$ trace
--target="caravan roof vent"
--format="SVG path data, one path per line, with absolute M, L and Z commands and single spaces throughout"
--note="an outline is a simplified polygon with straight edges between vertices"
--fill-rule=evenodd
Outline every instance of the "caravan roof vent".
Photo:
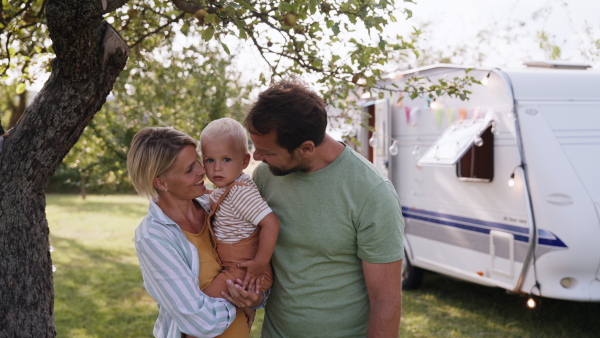
M 548 61 L 528 61 L 523 63 L 525 66 L 530 67 L 544 68 L 565 69 L 580 69 L 584 70 L 592 66 L 588 64 L 563 61 L 550 60 Z

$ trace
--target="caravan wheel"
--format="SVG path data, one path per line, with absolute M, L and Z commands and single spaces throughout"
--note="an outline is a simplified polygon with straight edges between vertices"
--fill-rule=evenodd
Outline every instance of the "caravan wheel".
M 402 263 L 402 289 L 408 290 L 413 289 L 418 289 L 422 281 L 423 274 L 423 270 L 421 268 L 415 267 L 411 264 L 407 254 L 406 253 Z

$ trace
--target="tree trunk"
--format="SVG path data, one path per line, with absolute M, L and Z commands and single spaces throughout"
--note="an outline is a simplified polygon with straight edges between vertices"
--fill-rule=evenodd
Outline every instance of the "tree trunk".
M 124 68 L 129 52 L 127 46 L 113 29 L 102 20 L 102 0 L 48 0 L 46 10 L 48 26 L 56 57 L 52 62 L 51 76 L 5 141 L 0 157 L 0 337 L 52 337 L 56 335 L 53 307 L 52 264 L 49 249 L 49 231 L 45 213 L 45 189 L 50 177 L 79 137 L 88 123 L 103 104 L 120 72 Z
M 19 95 L 19 100 L 18 104 L 13 107 L 12 110 L 11 115 L 7 129 L 9 130 L 10 128 L 14 127 L 23 114 L 26 108 L 27 104 L 27 91 L 25 91 Z

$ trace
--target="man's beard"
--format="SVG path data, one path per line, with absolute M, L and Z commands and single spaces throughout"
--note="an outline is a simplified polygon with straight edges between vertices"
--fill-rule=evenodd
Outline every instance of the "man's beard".
M 263 162 L 268 165 L 270 172 L 275 176 L 285 176 L 292 173 L 300 171 L 305 173 L 308 169 L 308 168 L 302 165 L 298 165 L 292 168 L 288 169 L 282 169 L 275 167 L 271 165 L 266 162 Z

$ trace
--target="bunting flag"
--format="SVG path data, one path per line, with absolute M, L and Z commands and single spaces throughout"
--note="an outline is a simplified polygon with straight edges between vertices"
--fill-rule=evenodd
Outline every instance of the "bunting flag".
M 454 122 L 454 113 L 456 111 L 452 108 L 448 108 L 446 111 L 446 125 L 448 126 Z
M 473 107 L 472 119 L 475 120 L 480 118 L 480 109 L 479 107 L 475 107 L 474 109 Z
M 420 110 L 421 109 L 417 107 L 413 107 L 410 112 L 410 125 L 414 127 L 417 125 L 418 119 L 418 114 Z
M 410 116 L 411 108 L 407 106 L 405 106 L 405 110 L 406 122 L 408 124 L 410 124 Z
M 442 125 L 442 121 L 443 113 L 441 109 L 437 109 L 436 111 L 435 109 L 436 118 L 436 122 L 437 128 L 440 128 Z
M 459 109 L 458 118 L 459 120 L 463 120 L 467 118 L 467 109 L 463 108 L 461 108 Z

